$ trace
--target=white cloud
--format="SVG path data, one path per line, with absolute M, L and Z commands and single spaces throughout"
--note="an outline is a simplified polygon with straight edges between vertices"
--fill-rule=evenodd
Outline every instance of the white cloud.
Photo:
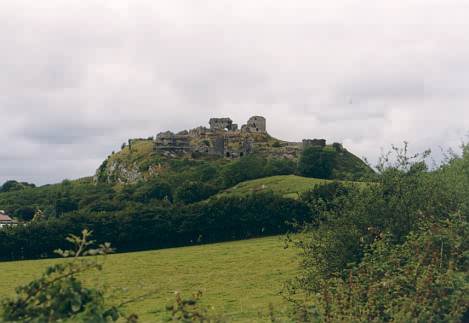
M 92 174 L 106 156 L 129 137 L 146 137 L 167 129 L 177 130 L 205 124 L 211 116 L 230 116 L 240 123 L 256 113 L 268 117 L 270 133 L 283 139 L 298 140 L 307 137 L 324 137 L 332 141 L 342 141 L 351 151 L 375 161 L 381 148 L 407 140 L 418 150 L 455 146 L 463 139 L 469 126 L 469 52 L 467 12 L 469 6 L 466 1 L 448 0 L 400 0 L 389 2 L 366 0 L 314 1 L 240 0 L 165 1 L 79 0 L 4 1 L 0 5 L 0 112 L 3 116 L 0 128 L 0 182 L 10 178 L 46 183 Z

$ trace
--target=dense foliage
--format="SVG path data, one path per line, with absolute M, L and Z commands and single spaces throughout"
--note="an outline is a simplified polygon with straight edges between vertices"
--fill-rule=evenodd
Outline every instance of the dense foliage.
M 453 156 L 440 166 L 430 172 L 424 161 L 427 154 L 408 156 L 406 145 L 403 149 L 394 148 L 395 158 L 389 155 L 384 156 L 378 167 L 379 173 L 375 183 L 365 186 L 349 186 L 334 185 L 318 188 L 302 197 L 314 210 L 318 221 L 306 226 L 304 235 L 296 241 L 303 253 L 302 274 L 289 284 L 288 294 L 297 307 L 303 321 L 334 322 L 338 321 L 361 322 L 369 321 L 386 322 L 400 322 L 404 321 L 427 322 L 461 321 L 463 316 L 468 314 L 469 265 L 467 236 L 468 232 L 469 160 L 469 149 L 465 147 L 462 156 Z M 307 301 L 298 299 L 298 295 L 302 295 Z
M 110 242 L 120 251 L 129 251 L 188 245 L 249 238 L 284 233 L 293 228 L 293 222 L 301 223 L 306 220 L 311 221 L 311 212 L 304 202 L 280 197 L 270 193 L 240 197 L 227 197 L 181 206 L 162 206 L 160 201 L 144 204 L 137 204 L 119 211 L 75 212 L 60 217 L 31 223 L 27 225 L 0 230 L 0 259 L 7 260 L 53 256 L 53 250 L 64 247 L 63 239 L 70 233 L 76 234 L 85 228 L 93 231 L 98 242 Z
M 324 179 L 328 179 L 332 177 L 332 172 L 334 165 L 334 159 L 336 152 L 323 149 L 322 147 L 309 147 L 304 150 L 299 160 L 298 165 L 298 171 L 300 175 L 307 177 L 320 178 Z
M 6 181 L 1 187 L 0 185 L 0 193 L 2 193 L 16 191 L 22 190 L 28 188 L 33 188 L 36 186 L 35 185 L 30 183 L 24 182 L 20 182 L 13 180 L 8 180 L 10 181 Z

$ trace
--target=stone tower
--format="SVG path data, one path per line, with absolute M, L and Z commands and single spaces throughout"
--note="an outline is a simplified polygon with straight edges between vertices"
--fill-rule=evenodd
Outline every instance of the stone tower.
M 252 116 L 248 121 L 246 125 L 246 131 L 254 133 L 265 133 L 267 132 L 266 125 L 266 120 L 264 117 L 260 116 Z

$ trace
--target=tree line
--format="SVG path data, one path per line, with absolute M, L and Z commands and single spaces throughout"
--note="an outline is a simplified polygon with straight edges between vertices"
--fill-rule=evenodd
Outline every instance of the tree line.
M 311 213 L 307 204 L 270 193 L 264 193 L 241 197 L 225 197 L 188 205 L 163 207 L 156 203 L 150 203 L 114 212 L 73 212 L 58 218 L 53 218 L 7 229 L 0 231 L 0 260 L 30 259 L 55 256 L 53 251 L 58 248 L 64 248 L 65 238 L 68 234 L 79 234 L 84 228 L 93 231 L 95 239 L 99 242 L 110 242 L 118 250 L 123 252 L 200 244 L 281 234 L 295 229 L 295 224 L 311 220 Z

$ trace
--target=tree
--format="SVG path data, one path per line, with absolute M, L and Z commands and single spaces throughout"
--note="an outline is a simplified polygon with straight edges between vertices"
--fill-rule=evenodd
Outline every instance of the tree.
M 10 180 L 6 182 L 0 187 L 0 193 L 5 192 L 9 192 L 22 190 L 26 188 L 34 188 L 35 186 L 36 185 L 25 182 L 19 182 L 14 180 Z
M 161 200 L 167 198 L 168 200 L 172 200 L 172 193 L 170 185 L 166 182 L 159 180 L 155 180 L 142 184 L 137 188 L 133 194 L 133 199 L 140 202 L 147 202 L 153 199 Z
M 212 185 L 194 181 L 189 181 L 180 186 L 175 192 L 175 200 L 182 203 L 187 204 L 194 203 L 206 199 L 215 193 L 216 189 Z
M 36 212 L 36 208 L 28 206 L 23 206 L 25 207 L 21 207 L 15 210 L 14 215 L 16 217 L 22 220 L 27 221 L 31 221 L 33 218 Z
M 305 149 L 300 157 L 298 164 L 298 171 L 302 176 L 316 178 L 328 179 L 332 177 L 332 172 L 334 164 L 334 159 L 335 153 L 330 151 L 325 150 L 320 147 L 309 147 Z

